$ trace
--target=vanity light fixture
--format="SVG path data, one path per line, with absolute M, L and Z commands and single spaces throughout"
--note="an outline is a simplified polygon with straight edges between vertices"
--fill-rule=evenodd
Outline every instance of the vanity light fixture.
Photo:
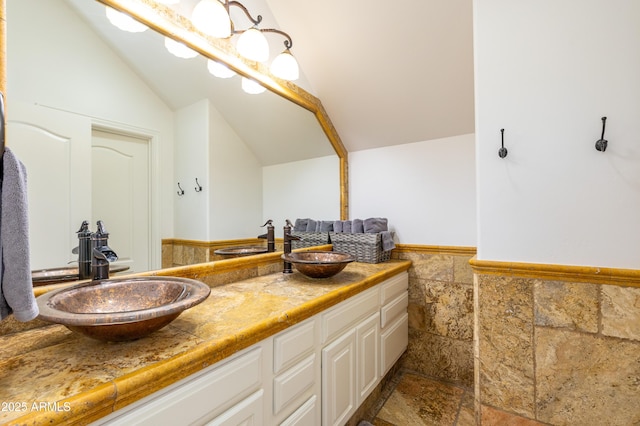
M 106 5 L 106 15 L 111 24 L 112 24 L 121 30 L 128 32 L 137 33 L 146 31 L 148 27 L 129 16 Z
M 270 68 L 272 74 L 282 79 L 292 81 L 299 77 L 299 67 L 295 57 L 291 54 L 292 40 L 290 36 L 283 31 L 272 28 L 263 29 L 258 27 L 262 20 L 261 14 L 253 18 L 246 7 L 237 0 L 200 0 L 192 12 L 191 21 L 197 29 L 208 35 L 219 38 L 226 38 L 239 35 L 236 45 L 238 53 L 247 59 L 258 62 L 266 62 L 269 58 L 269 45 L 264 33 L 275 33 L 285 37 L 284 45 L 285 49 L 274 60 Z M 237 30 L 229 15 L 230 6 L 238 7 L 252 23 L 250 28 L 243 30 Z
M 192 13 L 191 20 L 196 29 L 208 35 L 218 38 L 226 38 L 231 36 L 232 24 L 226 7 L 217 0 L 201 0 L 195 6 Z
M 249 94 L 258 94 L 263 93 L 266 89 L 266 88 L 255 81 L 246 77 L 242 77 L 241 86 L 244 91 Z
M 219 62 L 209 59 L 208 58 L 207 63 L 208 72 L 213 75 L 219 78 L 228 78 L 232 77 L 236 75 L 236 73 L 225 65 Z
M 172 39 L 168 37 L 165 37 L 165 41 L 164 43 L 167 50 L 174 55 L 180 58 L 187 59 L 197 57 L 198 53 L 185 45 Z

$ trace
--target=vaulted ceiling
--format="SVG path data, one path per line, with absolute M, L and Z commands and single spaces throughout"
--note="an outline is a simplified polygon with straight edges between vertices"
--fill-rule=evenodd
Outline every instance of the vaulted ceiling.
M 333 0 L 311 1 L 289 0 L 266 0 L 280 28 L 288 32 L 294 40 L 293 52 L 317 96 L 321 99 L 345 145 L 351 151 L 442 138 L 474 132 L 472 9 L 472 0 Z

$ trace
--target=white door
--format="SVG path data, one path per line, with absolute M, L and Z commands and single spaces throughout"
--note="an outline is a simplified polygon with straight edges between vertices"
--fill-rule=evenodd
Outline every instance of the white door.
M 92 229 L 97 221 L 102 220 L 109 235 L 109 246 L 119 255 L 116 264 L 129 266 L 129 272 L 148 271 L 151 265 L 150 228 L 150 212 L 149 139 L 107 131 L 93 129 L 92 138 Z
M 35 270 L 48 268 L 65 267 L 69 263 L 77 260 L 77 255 L 72 254 L 72 249 L 78 245 L 76 233 L 83 221 L 91 218 L 90 152 L 91 126 L 89 118 L 24 102 L 12 101 L 7 111 L 7 145 L 25 165 L 27 172 L 27 180 L 29 211 L 30 251 L 31 269 Z

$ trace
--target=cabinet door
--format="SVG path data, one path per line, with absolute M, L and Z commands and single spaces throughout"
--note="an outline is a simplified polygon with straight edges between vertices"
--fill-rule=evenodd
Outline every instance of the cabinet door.
M 356 330 L 352 329 L 327 346 L 322 351 L 322 422 L 323 426 L 332 425 L 341 425 L 352 415 L 356 407 Z
M 379 344 L 380 336 L 380 314 L 377 312 L 358 326 L 356 330 L 357 334 L 357 369 L 358 399 L 357 404 L 360 405 L 377 385 L 379 378 L 380 366 L 380 342 Z

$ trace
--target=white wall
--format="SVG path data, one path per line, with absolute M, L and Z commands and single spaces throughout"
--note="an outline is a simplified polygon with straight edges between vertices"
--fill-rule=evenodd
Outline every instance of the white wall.
M 174 201 L 174 238 L 207 241 L 210 227 L 209 213 L 210 209 L 210 202 L 209 198 L 210 190 L 207 180 L 209 173 L 209 111 L 210 105 L 206 99 L 180 109 L 175 112 L 175 141 L 173 157 L 174 159 L 175 177 L 172 194 Z M 205 190 L 195 193 L 196 177 Z M 184 192 L 182 196 L 178 195 L 179 190 L 178 183 Z
M 508 0 L 475 0 L 474 7 L 476 74 L 476 103 L 478 214 L 478 259 L 541 263 L 601 266 L 636 269 L 640 267 L 640 44 L 640 2 L 633 0 L 586 1 L 582 0 L 519 2 Z M 610 142 L 605 153 L 595 151 L 595 141 L 600 138 L 602 116 L 608 116 L 605 138 Z M 505 145 L 510 152 L 504 160 L 497 157 L 501 128 L 505 128 Z
M 317 220 L 340 220 L 340 181 L 339 160 L 337 156 L 329 156 L 265 167 L 263 168 L 263 183 L 264 189 L 263 206 L 265 219 L 273 219 L 276 227 L 276 235 L 281 236 L 281 227 L 285 225 L 285 220 L 290 219 L 293 223 L 296 218 L 311 218 Z
M 460 136 L 349 153 L 350 187 L 350 218 L 387 217 L 391 230 L 395 231 L 396 242 L 407 244 L 462 246 L 476 246 L 475 209 L 476 211 L 474 148 L 474 134 Z
M 210 104 L 209 117 L 211 138 L 210 143 L 210 173 L 209 186 L 211 202 L 210 214 L 211 226 L 208 240 L 219 240 L 245 238 L 253 238 L 264 232 L 259 226 L 263 224 L 262 217 L 262 183 L 261 166 L 256 157 L 222 117 L 214 107 Z

